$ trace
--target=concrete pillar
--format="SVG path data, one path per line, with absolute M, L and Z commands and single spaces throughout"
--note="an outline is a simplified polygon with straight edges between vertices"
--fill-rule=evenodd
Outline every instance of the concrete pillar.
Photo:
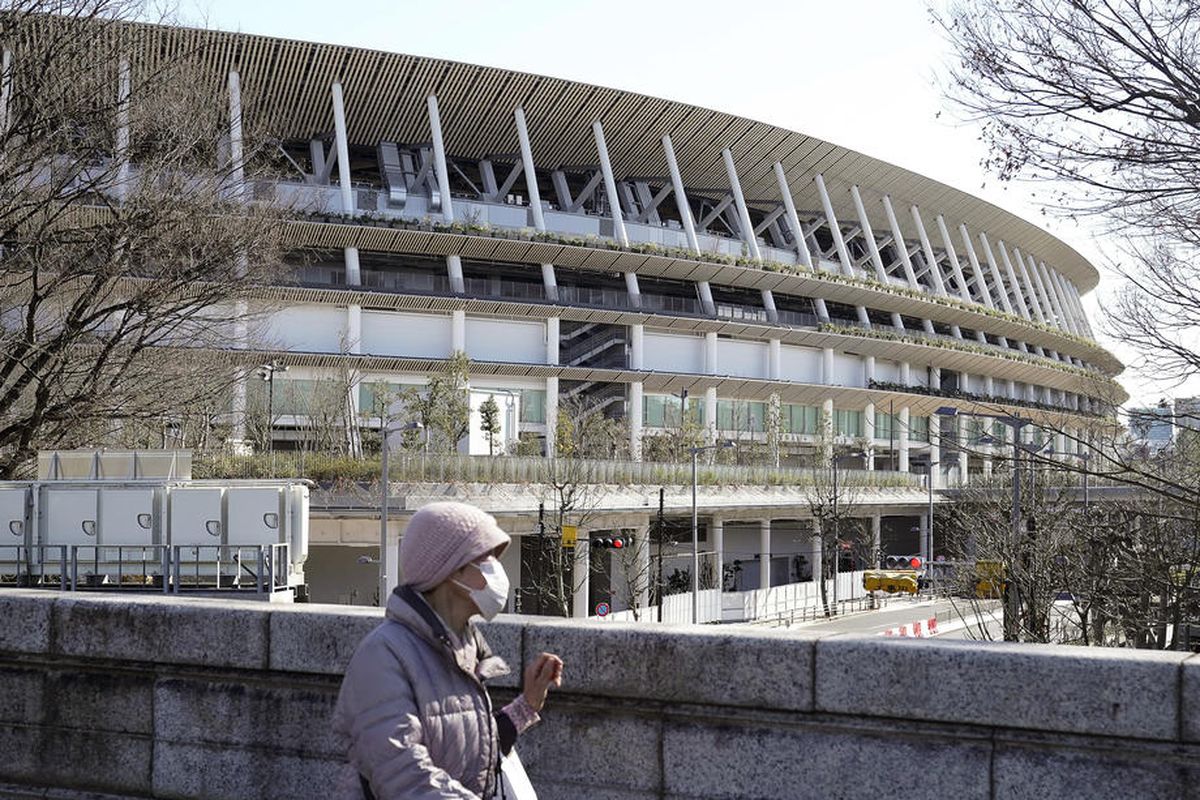
M 348 286 L 360 286 L 362 282 L 358 248 L 353 247 L 344 248 L 345 281 Z
M 765 589 L 770 588 L 771 584 L 770 566 L 771 554 L 771 520 L 765 518 L 760 520 L 760 588 Z
M 881 516 L 877 514 L 870 516 L 871 528 L 871 566 L 877 570 L 880 566 L 881 561 L 880 557 L 881 553 Z
M 559 400 L 558 396 L 559 380 L 558 376 L 553 376 L 545 378 L 545 419 L 546 433 L 545 440 L 546 456 L 551 457 L 557 456 L 556 442 Z
M 778 339 L 770 339 L 768 342 L 768 378 L 771 380 L 781 380 L 781 341 Z
M 339 176 L 339 188 L 343 213 L 349 215 L 354 214 L 355 206 L 353 188 L 351 182 L 346 119 L 345 115 L 343 89 L 341 82 L 333 82 L 332 87 L 332 98 L 335 128 L 335 144 L 337 156 L 337 164 Z
M 541 266 L 544 290 L 547 300 L 553 302 L 557 302 L 559 298 L 555 273 L 553 265 L 544 262 Z
M 959 414 L 956 418 L 957 422 L 958 440 L 958 450 L 957 455 L 958 477 L 960 484 L 966 482 L 968 476 L 969 464 L 969 453 L 967 448 L 968 444 L 967 439 L 969 434 L 968 427 L 968 416 Z
M 930 454 L 930 474 L 934 488 L 942 487 L 941 472 L 941 452 L 940 417 L 932 414 L 928 419 Z
M 909 454 L 909 442 L 910 408 L 906 405 L 900 408 L 897 421 L 893 424 L 897 427 L 896 435 L 897 457 L 897 470 L 906 473 L 910 471 Z
M 705 421 L 707 432 L 707 440 L 708 444 L 715 443 L 717 436 L 717 414 L 718 400 L 716 387 L 710 387 L 705 390 Z
M 875 379 L 876 365 L 876 360 L 874 356 L 864 356 L 862 360 L 863 364 L 864 378 L 863 387 L 869 387 L 871 382 Z
M 670 174 L 678 211 L 691 249 L 696 253 L 700 252 L 695 226 L 690 207 L 688 203 L 680 172 L 671 140 L 669 136 L 665 136 L 661 139 Z
M 716 332 L 707 332 L 705 336 L 704 363 L 705 373 L 712 375 L 717 374 L 718 368 L 718 338 Z
M 887 274 L 883 266 L 883 258 L 879 253 L 879 243 L 875 241 L 875 233 L 871 228 L 871 221 L 867 214 L 867 210 L 863 206 L 862 196 L 858 190 L 858 185 L 850 186 L 850 197 L 854 202 L 854 209 L 858 214 L 858 224 L 862 226 L 863 239 L 867 241 L 867 251 L 871 257 L 871 263 L 875 268 L 875 279 L 881 283 L 886 285 L 888 281 Z
M 457 255 L 448 255 L 446 258 L 448 278 L 452 292 L 460 294 L 465 293 L 465 284 L 462 267 L 461 257 Z
M 624 276 L 627 292 L 631 307 L 636 308 L 641 308 L 641 301 L 640 288 L 636 273 L 632 272 L 625 272 Z
M 912 385 L 911 372 L 911 366 L 909 362 L 900 362 L 899 367 L 899 382 L 903 385 L 908 386 Z
M 813 269 L 812 258 L 807 245 L 786 177 L 781 162 L 775 162 L 774 170 L 789 227 L 793 232 L 795 241 L 793 243 L 796 249 L 800 265 L 808 269 Z
M 909 288 L 920 291 L 921 287 L 917 280 L 910 256 L 892 204 L 888 195 L 884 195 L 882 201 L 895 245 L 896 250 L 899 256 Z
M 599 158 L 607 196 L 614 227 L 614 236 L 622 246 L 628 246 L 629 242 L 624 223 L 614 176 L 601 123 L 597 120 L 593 125 L 593 132 Z
M 628 395 L 629 442 L 630 456 L 633 461 L 642 461 L 642 442 L 644 421 L 643 414 L 643 399 L 644 395 L 642 382 L 638 381 L 629 384 Z
M 834 352 L 832 348 L 822 348 L 822 383 L 826 385 L 834 385 Z
M 540 198 L 540 194 L 525 116 L 523 109 L 518 107 L 513 111 L 517 130 L 519 146 L 530 204 L 530 208 L 535 228 L 540 231 L 545 231 L 544 215 Z
M 433 170 L 437 174 L 438 192 L 441 196 L 442 212 L 442 220 L 446 222 L 454 222 L 454 207 L 450 200 L 450 172 L 446 165 L 446 146 L 442 136 L 442 119 L 438 112 L 438 105 L 436 96 L 430 95 L 424 102 L 429 111 L 429 131 L 433 138 Z
M 556 317 L 551 317 L 546 319 L 546 364 L 551 365 L 557 365 L 560 361 L 559 344 L 560 346 L 560 318 Z
M 715 303 L 711 291 L 710 285 L 708 281 L 696 281 L 696 286 L 704 313 L 711 316 L 716 314 Z
M 636 370 L 640 370 L 644 369 L 644 326 L 641 324 L 632 324 L 630 328 L 630 368 Z
M 715 554 L 716 570 L 718 585 L 723 591 L 724 585 L 723 577 L 724 557 L 723 518 L 716 516 L 710 517 L 710 527 L 712 547 Z
M 743 242 L 747 247 L 752 258 L 757 261 L 761 261 L 761 254 L 751 221 L 736 169 L 732 157 L 731 151 L 727 148 L 722 151 L 723 158 L 736 208 Z
M 451 312 L 451 334 L 450 353 L 466 352 L 465 331 L 465 310 L 455 310 Z
M 833 456 L 833 446 L 836 433 L 834 422 L 834 407 L 832 398 L 825 398 L 822 403 L 821 421 L 822 427 L 821 437 L 822 445 L 822 459 L 825 464 L 829 463 Z
M 813 527 L 813 534 L 811 538 L 811 545 L 810 560 L 812 567 L 812 576 L 814 583 L 814 600 L 818 605 L 820 601 L 820 582 L 823 578 L 823 550 L 821 524 L 819 518 L 812 521 Z
M 864 464 L 866 470 L 871 471 L 875 470 L 875 442 L 876 438 L 875 411 L 875 403 L 869 402 L 864 405 L 863 416 L 863 433 L 866 442 Z
M 853 263 L 850 257 L 822 175 L 818 173 L 814 179 L 822 205 L 823 211 L 834 242 L 835 247 L 840 263 L 842 274 L 851 277 L 855 277 Z
M 581 534 L 576 545 L 573 564 L 574 570 L 574 589 L 572 599 L 572 618 L 585 619 L 592 613 L 589 604 L 590 576 L 590 553 L 589 540 Z

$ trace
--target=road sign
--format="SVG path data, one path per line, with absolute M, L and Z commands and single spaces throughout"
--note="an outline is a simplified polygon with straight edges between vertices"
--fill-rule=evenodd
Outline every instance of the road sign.
M 563 525 L 561 531 L 562 531 L 561 542 L 562 547 L 575 547 L 577 541 L 578 527 L 574 525 Z
M 595 610 L 595 615 L 602 617 L 607 616 L 610 612 L 610 607 L 608 603 L 604 602 L 601 602 L 596 605 Z

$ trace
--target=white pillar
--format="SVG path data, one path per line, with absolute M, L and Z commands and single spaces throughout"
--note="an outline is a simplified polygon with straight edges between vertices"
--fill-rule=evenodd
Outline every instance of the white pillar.
M 362 326 L 362 307 L 358 305 L 348 305 L 346 327 L 347 332 L 346 341 L 346 352 L 353 354 L 361 354 Z
M 589 606 L 590 580 L 590 551 L 589 540 L 584 536 L 580 536 L 575 547 L 573 563 L 574 575 L 573 581 L 574 587 L 572 597 L 572 617 L 578 619 L 585 619 L 590 615 L 592 610 Z
M 465 292 L 465 282 L 462 268 L 461 257 L 457 255 L 448 255 L 446 258 L 448 278 L 452 292 L 461 294 Z
M 962 299 L 969 302 L 973 301 L 954 246 L 943 217 L 940 213 L 935 219 L 944 248 L 951 266 L 952 273 L 959 286 L 959 294 Z
M 771 585 L 770 565 L 771 555 L 771 519 L 760 519 L 760 588 L 769 589 Z
M 696 285 L 701 303 L 706 314 L 715 316 L 716 310 L 709 282 L 702 280 L 697 280 Z
M 1028 305 L 1038 322 L 1046 323 L 1046 316 L 1034 286 L 1028 270 L 1024 263 L 1024 259 L 1019 248 L 1013 247 L 1012 252 L 1014 265 L 1022 281 Z
M 434 165 L 439 188 L 441 208 L 444 222 L 451 223 L 455 220 L 450 193 L 449 179 L 444 142 L 436 96 L 430 95 L 427 99 L 427 107 L 434 152 Z
M 899 382 L 906 387 L 912 385 L 911 376 L 911 366 L 910 362 L 899 362 Z
M 832 235 L 837 253 L 840 261 L 843 274 L 849 277 L 855 277 L 854 268 L 847 249 L 822 175 L 818 173 L 814 179 L 820 198 L 827 223 Z
M 1018 311 L 1027 319 L 1033 319 L 1025 295 L 1010 258 L 1007 248 L 1003 240 L 998 240 L 997 245 L 1008 278 L 1012 296 L 1016 300 Z
M 717 585 L 723 592 L 724 588 L 723 574 L 724 560 L 724 552 L 723 519 L 717 516 L 710 517 L 710 528 L 712 544 L 716 566 Z
M 628 394 L 629 444 L 631 460 L 636 461 L 642 461 L 642 441 L 644 424 L 643 413 L 643 384 L 640 380 L 629 384 Z
M 871 566 L 876 569 L 880 567 L 881 541 L 881 516 L 877 514 L 870 516 L 871 526 Z
M 705 389 L 705 420 L 707 431 L 707 440 L 710 444 L 715 442 L 717 437 L 717 423 L 718 403 L 717 390 L 715 386 Z
M 1033 281 L 1038 296 L 1046 315 L 1047 321 L 1053 323 L 1057 321 L 1056 310 L 1051 296 L 1043 282 L 1041 275 L 1033 258 L 1031 255 L 1026 254 L 1025 258 L 1027 270 Z
M 11 49 L 5 47 L 0 61 L 0 134 L 6 133 L 11 123 L 11 115 L 10 111 L 12 91 L 12 66 L 13 54 Z
M 465 310 L 455 310 L 451 312 L 451 355 L 460 352 L 466 352 L 465 331 Z
M 546 299 L 552 302 L 557 302 L 559 298 L 557 287 L 556 277 L 553 265 L 548 263 L 542 263 L 541 268 L 544 288 Z
M 522 162 L 534 225 L 537 230 L 542 231 L 546 229 L 535 167 L 532 155 L 525 115 L 523 109 L 519 107 L 514 110 L 516 125 Z
M 748 248 L 752 258 L 757 261 L 761 261 L 761 254 L 740 184 L 730 149 L 725 148 L 722 153 L 736 208 L 742 235 L 742 239 Z
M 628 246 L 629 242 L 623 219 L 619 197 L 603 130 L 600 121 L 595 121 L 592 127 L 600 163 L 614 228 L 614 236 L 622 246 Z
M 876 436 L 875 413 L 875 406 L 873 402 L 869 402 L 864 405 L 863 416 L 863 431 L 866 442 L 864 464 L 866 470 L 871 471 L 875 470 L 875 444 Z
M 947 296 L 944 282 L 926 230 L 917 206 L 912 204 L 910 210 L 914 223 L 917 228 L 923 254 L 926 261 L 936 294 L 940 296 Z
M 352 247 L 344 248 L 345 281 L 348 286 L 357 286 L 361 285 L 361 272 L 358 248 Z
M 851 195 L 859 218 L 863 236 L 868 245 L 868 249 L 875 272 L 876 277 L 879 282 L 887 285 L 888 281 L 884 265 L 860 193 L 857 185 L 851 185 Z M 897 249 L 901 249 L 904 245 L 898 242 Z
M 898 429 L 896 433 L 897 457 L 897 470 L 906 473 L 910 471 L 909 454 L 909 440 L 910 408 L 904 404 L 899 411 L 898 420 L 894 423 Z
M 929 444 L 930 478 L 933 482 L 933 487 L 938 488 L 942 487 L 941 474 L 941 448 L 940 417 L 936 415 L 928 416 Z
M 644 326 L 641 324 L 634 324 L 630 326 L 630 369 L 636 370 L 640 370 L 644 369 Z
M 350 161 L 348 149 L 347 126 L 344 105 L 343 88 L 341 82 L 333 82 L 332 87 L 332 98 L 335 127 L 335 143 L 337 155 L 337 163 L 339 175 L 339 187 L 343 213 L 348 215 L 353 214 L 355 209 L 353 189 L 351 182 Z
M 980 243 L 983 248 L 988 266 L 998 290 L 997 292 L 1001 306 L 1006 312 L 1012 314 L 1016 313 L 1009 298 L 1009 291 L 989 241 L 985 233 L 980 231 L 979 236 Z
M 551 365 L 557 365 L 560 361 L 559 344 L 560 346 L 560 318 L 556 317 L 551 317 L 546 320 L 545 326 L 546 343 L 546 364 Z
M 716 332 L 707 332 L 705 335 L 704 358 L 704 369 L 706 374 L 713 375 L 717 374 L 718 366 L 718 338 Z
M 834 385 L 834 353 L 833 348 L 822 348 L 822 383 L 826 385 Z
M 991 290 L 988 284 L 984 271 L 981 266 L 966 225 L 962 223 L 959 227 L 959 234 L 966 250 L 968 259 L 980 289 L 984 304 L 990 308 L 995 308 Z
M 700 249 L 690 208 L 688 204 L 680 172 L 671 140 L 669 136 L 663 136 L 662 142 L 671 178 L 678 211 L 681 218 L 690 247 L 695 253 L 699 253 Z
M 958 475 L 960 483 L 965 483 L 967 479 L 969 471 L 969 459 L 968 444 L 967 440 L 968 436 L 968 419 L 966 415 L 961 414 L 956 417 L 957 423 L 958 445 L 957 461 L 958 463 Z
M 814 583 L 814 603 L 819 604 L 821 595 L 820 582 L 824 579 L 823 570 L 823 549 L 821 523 L 820 519 L 814 518 L 812 522 L 813 528 L 813 534 L 811 540 L 811 548 L 810 559 L 812 566 L 812 579 Z
M 243 143 L 243 123 L 239 73 L 232 69 L 228 75 L 229 115 L 230 165 L 232 186 L 231 197 L 235 202 L 245 202 L 244 150 Z M 118 153 L 124 153 L 128 146 L 128 104 L 130 92 L 130 71 L 129 62 L 123 59 L 121 64 L 119 108 Z M 123 188 L 128 178 L 128 159 L 123 159 L 122 164 L 123 175 L 121 181 Z M 124 143 L 120 141 L 123 127 Z
M 882 201 L 891 231 L 894 244 L 901 261 L 909 288 L 920 291 L 921 287 L 916 278 L 910 255 L 891 202 L 889 195 L 884 195 Z
M 789 226 L 792 230 L 795 238 L 794 244 L 801 265 L 811 270 L 813 266 L 812 258 L 805 240 L 804 235 L 782 165 L 779 161 L 774 163 L 774 170 Z
M 637 308 L 641 308 L 641 299 L 639 283 L 636 273 L 632 272 L 625 272 L 624 277 L 628 296 L 632 307 Z
M 556 375 L 545 378 L 545 418 L 546 434 L 545 438 L 546 452 L 547 457 L 553 457 L 557 454 L 556 445 L 559 400 L 558 396 L 559 388 L 559 379 Z
M 781 340 L 777 339 L 768 339 L 768 378 L 771 380 L 781 380 Z

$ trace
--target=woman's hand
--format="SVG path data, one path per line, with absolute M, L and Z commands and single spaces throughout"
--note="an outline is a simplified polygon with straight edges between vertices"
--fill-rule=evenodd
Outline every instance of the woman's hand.
M 556 655 L 545 653 L 541 653 L 526 666 L 524 677 L 524 689 L 523 693 L 526 701 L 533 710 L 540 713 L 543 707 L 550 687 L 561 687 L 563 660 Z

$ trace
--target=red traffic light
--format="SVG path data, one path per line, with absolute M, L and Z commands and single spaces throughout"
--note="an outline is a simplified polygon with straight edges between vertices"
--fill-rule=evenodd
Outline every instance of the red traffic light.
M 916 570 L 921 569 L 922 565 L 922 561 L 918 556 L 913 556 L 909 561 L 910 568 Z
M 624 547 L 624 540 L 620 538 L 616 538 L 612 540 L 612 547 L 615 549 L 620 549 Z

